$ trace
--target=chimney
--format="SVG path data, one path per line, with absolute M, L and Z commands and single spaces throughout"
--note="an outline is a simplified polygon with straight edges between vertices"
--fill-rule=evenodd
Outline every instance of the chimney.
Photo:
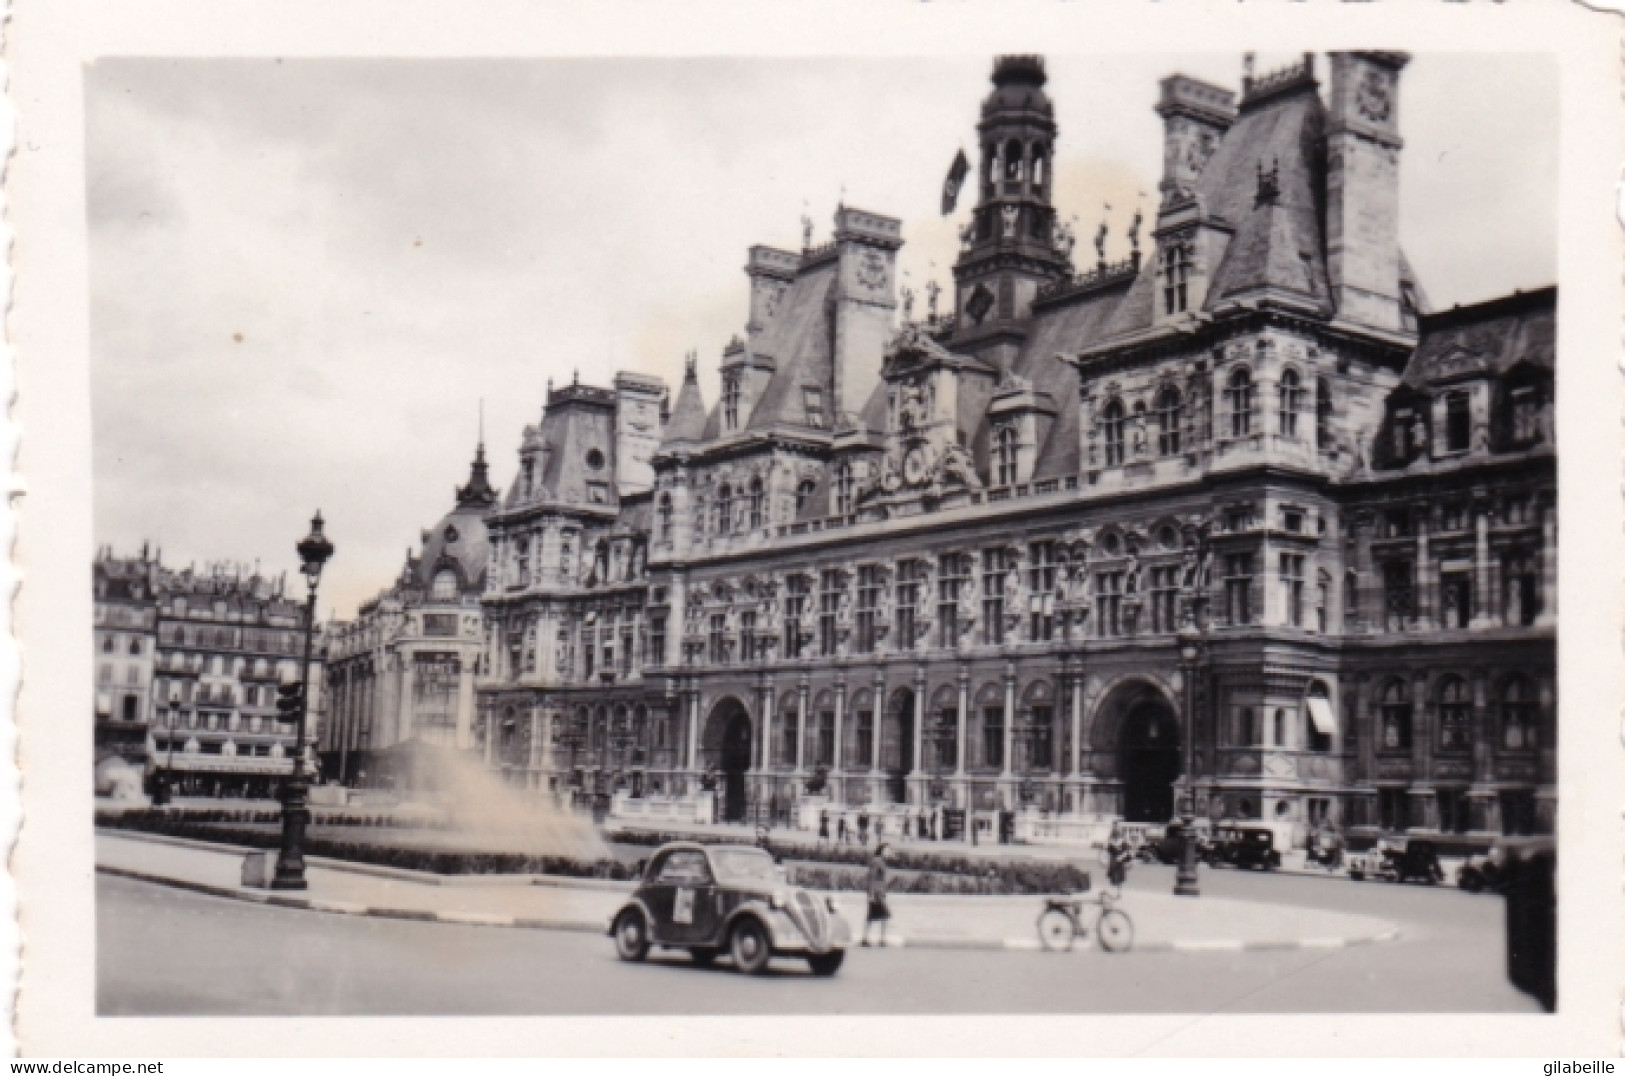
M 1200 174 L 1236 115 L 1235 96 L 1232 91 L 1177 73 L 1160 81 L 1161 95 L 1155 110 L 1164 120 L 1164 173 L 1159 187 L 1164 205 L 1192 197 Z
M 1332 52 L 1331 98 L 1327 136 L 1327 216 L 1328 272 L 1338 319 L 1388 331 L 1403 331 L 1398 228 L 1398 170 L 1401 147 L 1397 115 L 1399 74 L 1409 59 L 1408 54 L 1393 52 Z
M 844 417 L 858 415 L 879 383 L 884 350 L 891 335 L 895 308 L 895 257 L 902 244 L 900 220 L 842 206 L 835 215 L 835 237 L 839 260 L 833 347 L 835 426 L 839 426 Z
M 750 280 L 750 307 L 746 330 L 748 339 L 754 340 L 772 318 L 800 263 L 800 255 L 757 244 L 749 249 L 745 270 Z
M 614 376 L 615 406 L 615 462 L 618 493 L 621 497 L 653 489 L 654 477 L 651 460 L 658 448 L 662 431 L 662 409 L 666 386 L 659 378 L 623 371 Z

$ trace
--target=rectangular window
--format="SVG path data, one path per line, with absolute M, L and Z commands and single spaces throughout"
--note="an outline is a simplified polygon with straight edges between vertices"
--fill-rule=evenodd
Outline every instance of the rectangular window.
M 1115 637 L 1122 634 L 1121 613 L 1122 594 L 1124 575 L 1123 570 L 1122 571 L 1096 572 L 1095 577 L 1099 632 L 1102 637 Z
M 994 768 L 1002 768 L 1004 764 L 1004 749 L 1003 745 L 1004 719 L 1002 706 L 986 706 L 983 710 L 983 766 Z
M 869 767 L 873 759 L 874 735 L 874 715 L 871 709 L 862 709 L 857 712 L 856 717 L 857 722 L 854 748 L 857 757 L 852 760 L 852 764 L 861 768 Z
M 738 428 L 738 412 L 740 397 L 740 376 L 736 374 L 731 374 L 724 379 L 723 392 L 723 407 L 724 427 L 726 431 L 732 431 Z
M 942 554 L 939 563 L 938 598 L 937 612 L 938 646 L 945 649 L 951 649 L 957 647 L 959 635 L 959 620 L 958 615 L 960 594 L 969 570 L 968 566 L 969 556 L 959 553 Z
M 881 592 L 878 568 L 874 565 L 860 565 L 857 574 L 857 611 L 856 616 L 857 650 L 861 653 L 873 653 L 876 642 L 876 618 Z
M 1511 390 L 1510 397 L 1512 440 L 1519 445 L 1528 445 L 1538 442 L 1541 438 L 1538 394 L 1533 386 L 1522 386 Z
M 714 664 L 724 664 L 727 660 L 726 629 L 726 614 L 711 614 L 709 621 L 709 661 Z
M 629 628 L 623 630 L 620 637 L 620 671 L 622 676 L 628 676 L 632 673 L 634 654 L 634 632 Z
M 819 713 L 814 759 L 814 765 L 833 766 L 835 757 L 835 715 L 831 709 Z
M 1004 598 L 1007 568 L 1007 551 L 1001 547 L 982 551 L 982 642 L 986 645 L 1000 645 L 1004 638 Z
M 589 627 L 583 627 L 581 634 L 581 647 L 583 659 L 583 675 L 585 679 L 591 679 L 595 671 L 596 649 L 596 629 Z
M 743 663 L 753 663 L 757 658 L 756 621 L 756 614 L 752 611 L 740 612 L 740 656 Z
M 1407 790 L 1398 788 L 1384 788 L 1378 790 L 1379 802 L 1379 816 L 1381 829 L 1388 832 L 1403 831 L 1407 826 L 1406 808 Z
M 1283 594 L 1285 623 L 1290 626 L 1302 627 L 1304 623 L 1304 556 L 1300 554 L 1281 553 L 1279 563 L 1280 582 Z
M 916 618 L 924 566 L 921 561 L 912 559 L 899 562 L 896 571 L 895 602 L 895 622 L 893 644 L 894 649 L 904 650 L 913 649 L 916 633 Z
M 527 587 L 530 583 L 530 538 L 520 538 L 517 549 L 517 585 Z
M 1034 642 L 1052 641 L 1054 633 L 1054 619 L 1053 606 L 1057 577 L 1055 542 L 1051 540 L 1032 542 L 1029 547 L 1030 635 Z
M 1466 571 L 1443 572 L 1440 577 L 1441 605 L 1441 620 L 1446 628 L 1466 629 L 1471 620 L 1473 599 L 1471 573 Z
M 1178 578 L 1178 567 L 1174 565 L 1151 568 L 1150 580 L 1151 627 L 1153 632 L 1171 632 L 1177 630 Z
M 1522 552 L 1508 554 L 1503 561 L 1503 584 L 1502 607 L 1504 624 L 1514 626 L 1527 626 L 1533 624 L 1540 611 L 1540 598 L 1535 558 L 1531 553 Z
M 803 399 L 807 426 L 817 429 L 822 429 L 825 424 L 824 417 L 823 398 L 821 389 L 813 387 L 803 387 Z
M 1467 800 L 1464 789 L 1436 789 L 1439 818 L 1439 831 L 1445 833 L 1465 833 L 1468 828 Z
M 1412 625 L 1415 615 L 1414 571 L 1411 561 L 1395 561 L 1384 564 L 1385 615 L 1386 631 L 1401 631 Z
M 821 573 L 819 604 L 819 651 L 821 656 L 836 656 L 838 647 L 838 617 L 841 594 L 840 572 L 836 569 L 824 569 Z
M 1029 768 L 1039 770 L 1053 770 L 1053 709 L 1048 706 L 1033 706 L 1031 713 L 1031 722 L 1029 731 L 1030 751 Z
M 1467 392 L 1450 392 L 1446 398 L 1446 446 L 1448 452 L 1465 452 L 1470 447 L 1471 417 L 1469 398 Z
M 786 583 L 786 594 L 783 649 L 785 658 L 800 658 L 803 652 L 802 621 L 807 612 L 807 604 L 811 581 L 804 575 L 790 575 Z
M 1225 582 L 1226 612 L 1230 624 L 1238 626 L 1251 624 L 1254 618 L 1252 597 L 1254 570 L 1254 557 L 1251 552 L 1227 555 L 1225 562 Z
M 665 664 L 666 630 L 667 617 L 665 613 L 651 614 L 649 622 L 649 643 L 648 652 L 645 657 L 645 664 L 650 667 L 661 667 Z

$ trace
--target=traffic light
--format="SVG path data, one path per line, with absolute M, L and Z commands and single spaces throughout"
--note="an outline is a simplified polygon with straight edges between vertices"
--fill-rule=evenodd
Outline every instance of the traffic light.
M 305 687 L 302 682 L 280 684 L 277 689 L 277 701 L 278 721 L 289 723 L 294 723 L 298 721 L 304 709 L 304 695 Z

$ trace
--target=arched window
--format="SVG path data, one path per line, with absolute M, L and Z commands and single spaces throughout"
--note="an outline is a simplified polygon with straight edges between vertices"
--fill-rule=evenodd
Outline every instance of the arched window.
M 763 484 L 760 477 L 753 477 L 748 485 L 747 505 L 748 523 L 749 529 L 753 531 L 758 530 L 764 525 L 764 497 Z
M 1273 715 L 1273 746 L 1280 748 L 1287 747 L 1287 717 L 1285 709 L 1277 708 Z
M 458 587 L 456 573 L 449 568 L 440 570 L 434 575 L 431 588 L 431 600 L 439 602 L 456 600 Z
M 1165 247 L 1162 253 L 1162 276 L 1165 314 L 1186 312 L 1188 303 L 1188 280 L 1191 268 L 1191 251 L 1189 245 L 1181 242 L 1172 242 Z
M 740 375 L 735 373 L 724 377 L 722 399 L 723 409 L 724 429 L 729 432 L 738 428 L 740 393 Z
M 1465 751 L 1470 747 L 1472 710 L 1471 693 L 1468 683 L 1460 676 L 1451 676 L 1443 682 L 1439 691 L 1439 742 L 1441 750 Z
M 717 520 L 716 533 L 723 535 L 729 534 L 732 529 L 733 500 L 731 487 L 726 483 L 719 487 L 717 495 Z
M 673 509 L 672 500 L 669 494 L 662 494 L 658 504 L 658 529 L 659 541 L 668 542 L 672 540 L 673 532 Z
M 1124 408 L 1120 400 L 1114 399 L 1107 405 L 1102 414 L 1101 426 L 1105 447 L 1106 466 L 1120 466 L 1124 459 L 1124 438 L 1125 416 Z
M 1231 436 L 1236 439 L 1250 436 L 1252 431 L 1253 385 L 1249 370 L 1244 367 L 1234 371 L 1230 377 L 1225 393 L 1231 419 Z
M 1032 186 L 1035 192 L 1041 192 L 1045 182 L 1046 157 L 1043 150 L 1040 148 L 1035 150 L 1032 166 Z
M 852 498 L 854 485 L 851 464 L 844 462 L 836 466 L 834 481 L 834 511 L 837 516 L 849 515 L 853 509 Z
M 1330 449 L 1333 445 L 1333 440 L 1331 424 L 1332 410 L 1330 387 L 1325 378 L 1316 380 L 1315 393 L 1316 433 L 1317 448 L 1323 451 Z
M 129 644 L 129 654 L 133 656 L 139 656 L 142 652 L 142 640 L 138 638 L 132 638 Z
M 1010 426 L 1004 426 L 999 428 L 995 436 L 995 484 L 1001 486 L 1013 484 L 1017 478 L 1017 437 L 1015 429 Z
M 1515 674 L 1506 678 L 1501 691 L 1501 704 L 1504 746 L 1511 750 L 1533 750 L 1539 747 L 1539 731 L 1537 702 L 1534 690 L 1526 677 Z
M 1020 183 L 1023 177 L 1024 163 L 1024 150 L 1020 141 L 1012 140 L 1007 143 L 1004 154 L 1005 176 L 1007 186 L 1012 187 Z
M 1287 369 L 1282 373 L 1278 386 L 1279 410 L 1279 432 L 1282 437 L 1296 439 L 1298 432 L 1298 415 L 1302 405 L 1302 390 L 1300 377 L 1295 370 Z
M 815 483 L 811 480 L 804 480 L 797 485 L 795 493 L 795 511 L 799 516 L 805 509 L 808 502 L 815 490 Z
M 1181 450 L 1182 400 L 1180 392 L 1172 386 L 1166 386 L 1158 394 L 1155 401 L 1155 406 L 1158 425 L 1158 449 L 1160 456 L 1176 456 Z
M 1412 708 L 1407 684 L 1402 678 L 1394 678 L 1384 686 L 1380 698 L 1381 738 L 1379 744 L 1380 749 L 1393 751 L 1410 749 L 1411 744 L 1412 722 Z

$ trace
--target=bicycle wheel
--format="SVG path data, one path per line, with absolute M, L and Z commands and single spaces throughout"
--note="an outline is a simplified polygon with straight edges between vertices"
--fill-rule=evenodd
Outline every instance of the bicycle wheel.
M 1076 925 L 1071 915 L 1059 908 L 1048 908 L 1038 917 L 1038 932 L 1043 949 L 1050 951 L 1068 951 L 1073 947 L 1076 931 Z
M 1131 920 L 1124 912 L 1114 909 L 1107 909 L 1101 914 L 1097 926 L 1097 932 L 1102 949 L 1109 952 L 1124 952 L 1131 948 L 1133 940 L 1133 928 Z

